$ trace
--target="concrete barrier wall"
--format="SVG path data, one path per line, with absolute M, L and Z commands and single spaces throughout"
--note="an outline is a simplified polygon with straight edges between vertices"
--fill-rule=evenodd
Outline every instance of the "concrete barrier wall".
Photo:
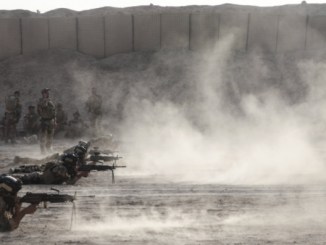
M 48 23 L 48 19 L 44 18 L 22 18 L 22 53 L 24 54 L 31 53 L 37 51 L 44 50 L 49 48 L 49 38 Z
M 279 19 L 278 39 L 277 52 L 296 51 L 305 49 L 306 42 L 307 28 L 306 30 L 307 25 L 306 23 L 307 17 L 305 16 L 294 15 L 292 16 L 280 16 Z
M 231 45 L 233 49 L 238 50 L 245 50 L 247 46 L 247 42 L 248 22 L 248 14 L 239 14 L 235 15 L 225 14 L 221 13 L 220 17 L 219 40 L 229 43 Z
M 189 48 L 189 32 L 190 28 L 189 24 L 190 20 L 189 18 L 189 14 L 162 14 L 161 17 L 161 48 L 166 49 Z
M 218 42 L 219 34 L 219 14 L 191 14 L 190 17 L 190 26 L 191 24 L 190 33 L 190 49 L 193 50 L 197 50 L 210 48 L 214 48 L 215 44 Z
M 105 50 L 104 19 L 103 17 L 80 17 L 77 21 L 77 27 L 78 45 L 77 43 L 78 50 L 82 53 L 95 56 L 100 58 L 105 56 Z
M 130 15 L 121 14 L 102 17 L 56 18 L 23 18 L 19 19 L 11 18 L 0 18 L 0 59 L 19 54 L 24 54 L 51 48 L 62 48 L 76 50 L 86 54 L 101 58 L 118 53 L 137 51 L 168 49 L 186 49 L 197 50 L 211 47 L 215 44 L 227 45 L 230 49 L 251 51 L 259 47 L 262 51 L 275 52 L 284 52 L 300 50 L 323 49 L 326 45 L 326 16 L 311 16 L 295 15 L 287 16 L 239 14 L 233 15 L 224 13 L 218 14 L 213 13 L 207 14 L 196 13 L 190 14 L 185 13 L 179 14 Z
M 161 15 L 158 14 L 154 15 L 135 15 L 134 18 L 134 47 L 135 51 L 152 51 L 159 50 L 160 48 L 160 38 L 161 40 L 160 31 L 160 16 Z
M 133 19 L 132 15 L 124 15 L 110 15 L 105 17 L 105 50 L 106 56 L 113 55 L 113 54 L 129 52 L 133 51 Z
M 274 15 L 259 15 L 250 15 L 249 23 L 248 36 L 248 50 L 258 49 L 269 52 L 275 52 L 277 47 L 277 42 L 278 20 L 278 16 Z
M 0 19 L 0 59 L 20 54 L 21 52 L 21 35 L 20 20 L 18 19 L 11 19 L 7 18 L 9 19 Z
M 312 50 L 325 49 L 326 47 L 326 16 L 309 16 L 307 30 L 307 42 L 306 47 L 308 50 Z
M 76 19 L 74 18 L 53 18 L 49 19 L 49 32 L 50 40 L 49 42 L 50 48 L 60 48 L 76 50 L 77 48 L 77 40 Z

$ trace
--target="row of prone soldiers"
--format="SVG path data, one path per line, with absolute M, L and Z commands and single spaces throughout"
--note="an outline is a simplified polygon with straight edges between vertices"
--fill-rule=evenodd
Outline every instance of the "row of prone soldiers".
M 24 117 L 24 129 L 27 135 L 28 136 L 37 134 L 39 138 L 41 146 L 41 151 L 45 153 L 45 150 L 51 151 L 53 137 L 55 133 L 59 133 L 61 131 L 66 131 L 65 136 L 70 138 L 79 137 L 88 127 L 80 117 L 78 110 L 73 115 L 73 119 L 68 122 L 67 116 L 60 103 L 55 106 L 50 97 L 50 88 L 44 88 L 41 92 L 42 96 L 37 103 L 36 111 L 35 106 L 29 105 L 28 112 Z M 17 130 L 16 127 L 21 117 L 22 111 L 22 107 L 20 101 L 20 92 L 15 90 L 14 94 L 7 96 L 5 100 L 5 113 L 2 124 L 3 126 L 3 138 L 6 143 L 16 143 Z M 92 92 L 85 104 L 90 119 L 91 129 L 96 130 L 99 126 L 102 113 L 102 100 L 101 96 L 97 94 L 96 89 L 92 87 Z
M 29 206 L 22 208 L 22 199 L 17 196 L 18 191 L 22 188 L 22 185 L 33 184 L 45 184 L 49 185 L 70 184 L 74 184 L 82 177 L 87 177 L 91 170 L 112 170 L 112 176 L 114 179 L 114 170 L 118 167 L 126 167 L 124 166 L 116 166 L 115 161 L 120 158 L 117 156 L 100 153 L 95 147 L 93 152 L 88 150 L 91 143 L 88 142 L 80 141 L 77 145 L 65 151 L 63 154 L 59 155 L 54 159 L 41 165 L 23 165 L 17 168 L 10 169 L 10 173 L 0 175 L 0 232 L 11 231 L 17 228 L 21 220 L 25 215 L 34 213 L 38 205 L 41 200 L 34 199 Z M 109 161 L 114 161 L 113 165 L 96 165 L 96 163 L 102 159 Z

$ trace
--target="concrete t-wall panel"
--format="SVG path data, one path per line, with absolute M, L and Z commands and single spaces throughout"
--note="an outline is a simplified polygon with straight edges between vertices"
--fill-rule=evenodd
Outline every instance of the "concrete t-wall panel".
M 214 48 L 214 47 L 218 40 L 219 30 L 219 14 L 191 14 L 190 17 L 191 28 L 190 33 L 190 49 L 193 50 L 197 50 L 209 48 Z
M 85 54 L 92 55 L 96 57 L 104 57 L 105 55 L 104 26 L 104 17 L 79 17 L 77 26 L 78 26 L 77 30 L 78 40 L 78 51 Z
M 221 13 L 220 16 L 219 40 L 229 44 L 233 46 L 231 47 L 236 50 L 245 50 L 246 48 L 247 41 L 248 21 L 248 14 L 231 14 Z
M 109 15 L 105 17 L 105 42 L 106 40 L 105 46 L 106 56 L 121 53 L 129 52 L 133 51 L 133 24 L 132 15 L 127 15 L 121 14 L 119 15 Z
M 20 54 L 21 52 L 21 36 L 20 25 L 20 21 L 19 19 L 9 18 L 1 18 L 0 21 L 0 59 Z
M 189 48 L 189 14 L 186 14 L 182 13 L 180 14 L 162 14 L 161 17 L 161 48 L 173 49 L 180 48 Z
M 326 16 L 309 16 L 308 28 L 307 33 L 307 49 L 310 50 L 321 50 L 326 48 Z
M 306 16 L 300 15 L 291 15 L 289 16 L 279 16 L 279 24 L 278 37 L 277 52 L 292 51 L 304 50 L 305 49 L 306 35 L 306 20 L 307 20 Z
M 49 48 L 49 40 L 48 19 L 46 18 L 23 18 L 22 21 L 22 32 L 23 54 L 29 53 L 41 50 L 44 50 Z
M 61 48 L 75 50 L 77 49 L 77 39 L 76 22 L 76 18 L 50 18 L 49 21 L 50 43 L 50 48 Z
M 252 50 L 259 49 L 265 52 L 275 52 L 277 47 L 277 42 L 278 16 L 276 15 L 251 14 L 250 16 L 248 36 L 248 50 Z
M 135 51 L 152 51 L 159 50 L 160 48 L 160 16 L 161 15 L 158 14 L 154 15 L 134 15 L 134 45 Z

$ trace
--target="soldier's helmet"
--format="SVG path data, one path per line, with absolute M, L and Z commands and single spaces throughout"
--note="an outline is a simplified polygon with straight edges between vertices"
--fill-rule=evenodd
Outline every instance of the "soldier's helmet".
M 87 149 L 88 149 L 91 143 L 83 140 L 80 140 L 78 143 L 78 145 L 82 146 Z
M 78 158 L 75 154 L 71 153 L 66 153 L 61 157 L 62 165 L 67 168 L 68 174 L 72 177 L 74 177 L 76 174 L 76 169 Z
M 79 158 L 83 158 L 85 157 L 87 152 L 87 148 L 83 147 L 85 146 L 78 145 L 76 147 L 75 145 L 74 151 L 74 155 L 75 153 L 78 157 Z
M 22 183 L 20 180 L 8 175 L 3 175 L 1 176 L 0 177 L 0 192 L 8 193 L 13 195 L 17 194 L 17 193 L 22 187 Z
M 42 93 L 46 93 L 50 91 L 50 89 L 49 88 L 45 88 L 43 89 L 42 89 L 41 93 L 44 94 Z
M 62 162 L 70 165 L 76 165 L 76 164 L 78 160 L 78 156 L 76 154 L 72 153 L 65 153 L 61 158 Z
M 79 111 L 75 111 L 73 114 L 74 117 L 80 117 L 80 115 Z

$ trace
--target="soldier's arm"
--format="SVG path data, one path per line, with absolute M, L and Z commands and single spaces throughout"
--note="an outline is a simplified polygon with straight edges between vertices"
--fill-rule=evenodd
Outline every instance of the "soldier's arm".
M 11 228 L 11 230 L 18 228 L 19 224 L 26 214 L 32 214 L 36 211 L 37 207 L 38 204 L 31 204 L 28 206 L 24 208 L 22 208 L 18 198 L 16 199 L 15 208 L 15 212 L 13 216 L 9 221 Z

